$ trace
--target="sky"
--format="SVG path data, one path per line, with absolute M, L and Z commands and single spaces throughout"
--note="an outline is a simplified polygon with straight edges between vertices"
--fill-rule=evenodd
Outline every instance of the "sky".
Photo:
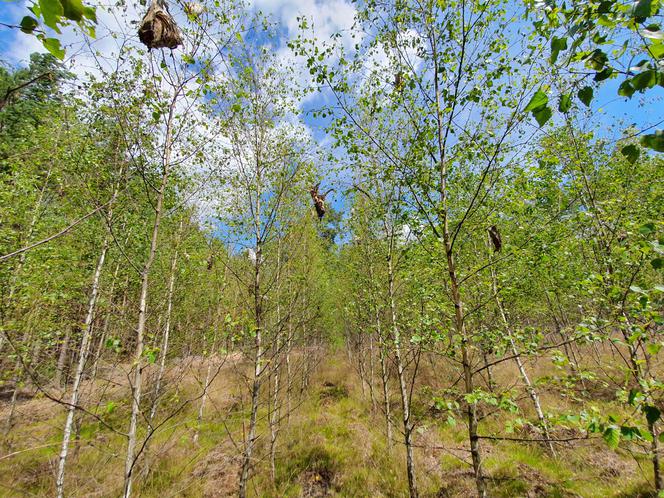
M 356 11 L 354 4 L 349 0 L 250 0 L 249 9 L 267 14 L 279 27 L 278 31 L 279 37 L 274 48 L 278 56 L 285 62 L 300 67 L 302 79 L 308 78 L 308 74 L 302 62 L 296 60 L 286 43 L 298 34 L 298 16 L 307 16 L 315 27 L 315 33 L 319 39 L 327 39 L 335 33 L 341 33 L 344 45 L 352 44 L 350 34 Z M 646 98 L 637 94 L 631 100 L 617 96 L 618 80 L 612 80 L 603 85 L 597 95 L 592 110 L 582 122 L 582 126 L 605 138 L 618 138 L 623 130 L 632 125 L 642 129 L 655 124 L 664 118 L 664 89 L 660 87 L 649 92 Z M 67 49 L 67 58 L 72 71 L 80 77 L 85 77 L 86 72 L 95 72 L 96 63 L 89 54 L 95 51 L 111 66 L 120 41 L 130 36 L 138 43 L 136 30 L 145 8 L 128 0 L 125 9 L 115 6 L 107 10 L 98 9 L 99 22 L 96 39 L 89 45 L 81 41 L 81 36 L 71 30 L 65 30 L 60 38 Z M 0 25 L 0 61 L 16 66 L 25 64 L 32 52 L 43 52 L 44 48 L 35 37 Z M 314 119 L 307 111 L 315 108 L 323 102 L 324 96 L 314 94 L 302 103 L 302 119 L 317 142 L 325 144 L 329 141 L 323 130 L 324 122 Z M 7 0 L 0 2 L 0 23 L 16 25 L 27 12 L 30 0 Z M 332 205 L 336 208 L 341 208 L 341 194 L 332 197 Z M 94 5 L 104 0 L 86 0 L 85 4 Z M 113 38 L 112 33 L 122 33 L 121 37 Z M 344 190 L 342 185 L 337 191 Z
M 354 20 L 355 8 L 351 1 L 343 0 L 249 0 L 248 10 L 266 14 L 275 25 L 279 26 L 275 49 L 277 56 L 287 64 L 297 64 L 287 44 L 288 40 L 296 36 L 299 28 L 298 17 L 305 16 L 314 21 L 316 33 L 321 39 L 327 39 L 334 34 L 349 32 Z M 57 36 L 67 50 L 66 62 L 73 73 L 82 78 L 88 73 L 97 73 L 96 64 L 102 59 L 111 68 L 119 48 L 119 41 L 131 37 L 137 45 L 137 23 L 142 17 L 146 8 L 128 0 L 126 8 L 97 9 L 98 21 L 96 37 L 89 46 L 82 42 L 80 34 L 70 29 L 64 29 L 62 34 Z M 46 51 L 38 40 L 17 30 L 0 26 L 0 61 L 13 66 L 27 65 L 31 53 Z M 302 119 L 318 144 L 327 142 L 322 120 L 315 119 L 306 111 L 315 107 L 322 101 L 313 93 L 303 103 Z M 4 1 L 0 2 L 0 24 L 18 25 L 24 15 L 28 14 L 29 0 Z M 342 208 L 343 198 L 330 195 L 330 201 L 337 210 Z M 102 0 L 83 0 L 86 5 L 108 5 Z M 89 54 L 96 51 L 100 56 L 95 61 Z M 308 75 L 301 60 L 300 63 L 303 76 Z M 110 35 L 115 32 L 123 35 L 115 39 Z M 335 181 L 328 177 L 327 182 Z
M 265 13 L 280 27 L 279 32 L 281 36 L 275 49 L 281 58 L 293 60 L 292 55 L 286 45 L 287 41 L 298 34 L 298 17 L 304 15 L 313 21 L 317 38 L 328 39 L 332 34 L 342 33 L 344 41 L 349 44 L 351 40 L 349 35 L 356 11 L 354 4 L 349 0 L 249 0 L 249 9 Z M 648 123 L 654 116 L 651 108 L 657 102 L 662 109 L 663 88 L 650 91 L 647 102 L 637 95 L 630 100 L 618 97 L 616 92 L 619 81 L 613 80 L 604 85 L 599 93 L 594 111 L 603 116 L 598 123 L 615 122 L 634 123 L 638 126 Z M 129 0 L 124 12 L 119 7 L 112 7 L 113 15 L 102 12 L 96 38 L 91 47 L 103 54 L 111 54 L 117 47 L 117 40 L 111 39 L 110 32 L 133 34 L 136 30 L 135 22 L 141 18 L 144 8 Z M 34 36 L 27 35 L 17 30 L 0 26 L 0 60 L 13 65 L 24 65 L 32 52 L 45 50 Z M 89 49 L 80 43 L 80 36 L 66 29 L 61 37 L 64 45 L 71 45 L 67 56 L 73 59 L 72 68 L 75 73 L 81 75 L 92 69 L 92 64 L 85 60 L 85 52 Z M 31 0 L 4 0 L 0 5 L 0 23 L 16 25 L 26 13 Z M 305 116 L 317 139 L 323 139 L 318 124 L 310 116 Z M 103 0 L 88 0 L 87 5 L 104 5 Z M 316 97 L 304 102 L 303 107 L 311 108 Z M 664 112 L 654 114 L 664 117 Z

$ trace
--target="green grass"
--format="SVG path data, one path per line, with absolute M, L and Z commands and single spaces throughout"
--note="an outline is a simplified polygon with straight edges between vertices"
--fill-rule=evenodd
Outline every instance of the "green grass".
M 276 474 L 273 482 L 269 462 L 269 432 L 266 409 L 259 412 L 257 453 L 258 457 L 249 488 L 250 495 L 264 497 L 296 497 L 313 490 L 340 497 L 407 497 L 404 448 L 400 443 L 399 412 L 394 413 L 394 435 L 396 442 L 390 449 L 385 437 L 385 424 L 380 412 L 372 414 L 370 401 L 363 398 L 354 374 L 339 355 L 320 367 L 305 398 L 295 400 L 290 425 L 282 424 L 277 443 Z M 602 441 L 582 442 L 560 448 L 555 459 L 536 443 L 483 440 L 483 457 L 491 496 L 610 497 L 652 496 L 649 463 L 643 456 L 637 464 L 626 451 L 611 452 Z M 139 497 L 160 498 L 171 495 L 190 497 L 210 495 L 211 491 L 234 493 L 239 451 L 229 436 L 240 445 L 248 418 L 247 397 L 232 410 L 213 408 L 224 399 L 238 395 L 241 384 L 227 380 L 235 392 L 221 392 L 209 403 L 197 445 L 193 441 L 198 404 L 193 403 L 169 420 L 150 442 L 147 455 L 150 471 L 146 478 L 139 472 L 135 488 Z M 462 415 L 458 416 L 455 428 L 446 424 L 446 417 L 426 409 L 428 400 L 421 398 L 415 401 L 419 409 L 416 457 L 419 489 L 422 496 L 470 496 L 474 491 L 474 482 L 468 465 L 469 455 L 466 451 L 467 435 Z M 51 418 L 17 425 L 10 438 L 14 450 L 35 447 L 0 462 L 1 496 L 15 496 L 23 492 L 38 496 L 52 496 L 64 414 L 62 407 L 53 406 Z M 67 487 L 71 496 L 83 496 L 95 492 L 104 497 L 116 497 L 121 491 L 126 438 L 87 416 L 80 430 L 80 450 L 70 458 L 67 473 Z M 126 430 L 128 405 L 119 399 L 112 413 L 100 412 L 106 421 L 121 430 Z M 511 415 L 499 415 L 482 420 L 481 431 L 486 434 L 499 434 Z M 617 413 L 617 406 L 607 400 L 594 403 L 604 412 Z M 161 413 L 172 411 L 179 404 L 173 397 L 165 397 Z M 563 412 L 570 407 L 562 401 L 557 411 Z M 182 391 L 180 399 L 190 394 Z

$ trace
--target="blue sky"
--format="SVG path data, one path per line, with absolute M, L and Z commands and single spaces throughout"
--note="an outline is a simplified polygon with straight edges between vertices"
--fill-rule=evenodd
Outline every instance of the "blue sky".
M 352 43 L 349 34 L 355 13 L 354 4 L 349 0 L 318 1 L 314 0 L 253 0 L 248 8 L 266 12 L 279 27 L 279 38 L 275 47 L 278 56 L 288 63 L 300 64 L 303 79 L 308 77 L 301 61 L 297 63 L 286 45 L 287 40 L 298 33 L 298 16 L 304 15 L 313 20 L 318 38 L 325 39 L 338 32 L 343 33 L 342 40 L 346 45 Z M 580 121 L 583 128 L 595 131 L 598 136 L 609 138 L 620 138 L 622 130 L 630 126 L 642 129 L 656 124 L 664 118 L 664 89 L 659 87 L 648 92 L 646 97 L 636 94 L 631 100 L 617 96 L 618 79 L 605 82 L 598 92 L 591 109 Z M 117 32 L 135 37 L 136 26 L 134 22 L 140 18 L 145 8 L 128 1 L 128 7 L 124 13 L 118 8 L 111 14 L 100 15 L 100 23 L 93 48 L 103 54 L 112 54 L 118 43 L 107 34 Z M 32 36 L 0 26 L 0 56 L 7 64 L 18 65 L 25 63 L 32 51 L 44 51 L 40 43 Z M 60 38 L 68 49 L 68 57 L 74 58 L 71 67 L 76 74 L 83 75 L 91 66 L 84 53 L 90 49 L 82 44 L 78 34 L 66 30 Z M 308 111 L 322 104 L 322 96 L 312 96 L 302 104 L 302 119 L 310 129 L 313 136 L 319 143 L 326 143 L 326 138 L 323 128 L 326 120 L 313 118 Z M 17 24 L 26 13 L 29 3 L 24 0 L 1 2 L 0 23 Z M 337 185 L 337 194 L 333 194 L 331 200 L 334 207 L 341 208 L 344 185 Z M 329 177 L 329 183 L 336 180 Z M 658 128 L 664 127 L 661 123 Z
M 281 38 L 277 51 L 285 56 L 289 49 L 284 45 L 288 39 L 297 34 L 298 26 L 297 16 L 305 15 L 314 20 L 317 34 L 322 40 L 337 32 L 347 32 L 352 25 L 355 8 L 351 1 L 343 0 L 318 1 L 312 0 L 255 0 L 249 3 L 251 9 L 260 10 L 272 16 L 273 21 L 281 27 L 279 31 Z M 598 114 L 593 120 L 593 126 L 604 127 L 610 123 L 622 122 L 626 124 L 634 124 L 638 127 L 648 126 L 664 118 L 663 103 L 664 91 L 661 87 L 651 90 L 645 100 L 642 95 L 636 95 L 631 99 L 620 98 L 617 94 L 618 80 L 612 80 L 602 86 L 593 105 L 593 112 Z M 25 63 L 32 51 L 44 51 L 40 43 L 33 37 L 22 33 L 15 29 L 0 27 L 0 58 L 13 65 Z M 17 25 L 26 13 L 29 2 L 25 0 L 4 0 L 0 12 L 0 23 Z M 104 17 L 109 30 L 133 31 L 136 25 L 131 24 L 132 13 L 138 19 L 143 8 L 139 6 L 137 11 L 130 3 L 127 14 L 123 17 L 118 18 Z M 305 114 L 304 118 L 315 133 L 316 139 L 322 139 L 320 128 L 321 121 Z M 66 30 L 62 38 L 64 43 L 75 41 L 76 35 Z M 306 108 L 316 107 L 315 97 L 304 104 Z M 122 20 L 130 21 L 122 27 Z

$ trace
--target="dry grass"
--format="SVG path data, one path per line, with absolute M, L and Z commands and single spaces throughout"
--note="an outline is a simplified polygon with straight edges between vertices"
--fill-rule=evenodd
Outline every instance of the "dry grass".
M 357 376 L 344 355 L 330 353 L 317 369 L 304 396 L 294 399 L 295 408 L 288 426 L 284 420 L 278 437 L 275 480 L 269 472 L 267 411 L 260 412 L 258 454 L 249 491 L 254 497 L 317 497 L 328 496 L 361 497 L 399 497 L 407 495 L 404 451 L 400 440 L 397 392 L 393 391 L 395 442 L 390 446 L 385 437 L 385 424 L 379 409 L 373 414 L 370 401 L 363 397 Z M 202 358 L 190 358 L 169 371 L 158 423 L 164 423 L 153 437 L 138 470 L 137 494 L 143 497 L 214 497 L 233 496 L 237 489 L 242 436 L 248 413 L 248 393 L 242 377 L 246 366 L 238 356 L 224 364 L 210 387 L 206 412 L 198 443 L 193 442 L 198 401 L 207 366 Z M 649 496 L 650 467 L 645 457 L 630 453 L 634 445 L 612 452 L 600 439 L 559 445 L 555 459 L 538 443 L 483 440 L 483 453 L 492 497 L 580 496 L 585 497 Z M 85 403 L 104 423 L 87 414 L 81 421 L 80 440 L 68 466 L 67 487 L 69 496 L 114 497 L 121 491 L 125 437 L 109 429 L 125 430 L 128 411 L 128 389 L 124 367 L 104 370 L 107 380 L 85 384 Z M 64 409 L 39 395 L 22 399 L 18 407 L 19 418 L 9 437 L 2 441 L 0 465 L 0 496 L 52 496 Z M 466 429 L 462 417 L 456 414 L 456 426 L 450 426 L 446 415 L 431 408 L 431 389 L 416 389 L 414 402 L 417 419 L 416 444 L 418 483 L 422 496 L 435 497 L 474 496 L 474 481 L 470 471 Z M 527 399 L 522 399 L 518 415 L 500 411 L 482 420 L 482 434 L 504 434 L 505 423 L 517 417 L 533 420 L 533 413 Z M 443 362 L 424 360 L 418 383 L 438 390 L 448 385 L 452 373 Z M 579 407 L 577 399 L 561 395 L 560 389 L 545 384 L 540 386 L 546 411 L 560 414 Z M 499 385 L 512 386 L 517 375 L 514 365 L 508 362 L 495 368 L 492 374 Z M 619 412 L 619 406 L 598 393 L 597 399 L 585 400 L 601 409 Z M 553 373 L 542 364 L 530 364 L 534 382 Z M 508 436 L 529 436 L 526 428 Z M 0 416 L 5 416 L 7 407 L 1 406 Z

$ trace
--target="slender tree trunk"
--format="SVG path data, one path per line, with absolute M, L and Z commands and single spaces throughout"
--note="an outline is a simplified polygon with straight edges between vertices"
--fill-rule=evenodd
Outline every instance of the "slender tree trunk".
M 247 488 L 256 435 L 257 414 L 259 406 L 259 395 L 262 381 L 263 365 L 263 346 L 262 342 L 263 326 L 263 298 L 261 286 L 261 272 L 263 255 L 262 250 L 261 205 L 261 165 L 257 158 L 256 165 L 256 175 L 257 193 L 254 214 L 255 256 L 253 289 L 254 297 L 255 330 L 254 345 L 255 354 L 254 359 L 254 370 L 251 397 L 251 410 L 248 435 L 245 444 L 245 451 L 240 474 L 239 491 L 239 498 L 246 498 Z
M 99 283 L 109 244 L 105 238 L 97 264 L 93 279 L 91 292 L 86 316 L 83 328 L 78 361 L 73 381 L 72 390 L 67 410 L 67 415 L 63 431 L 63 437 L 58 466 L 56 481 L 56 494 L 58 498 L 63 498 L 64 492 L 65 470 L 75 413 L 79 401 L 80 391 L 80 386 L 90 347 L 93 318 L 99 290 Z
M 255 356 L 254 359 L 254 375 L 251 394 L 251 412 L 249 426 L 249 430 L 245 444 L 245 452 L 241 471 L 239 487 L 239 494 L 240 498 L 246 498 L 247 486 L 256 436 L 256 430 L 257 416 L 259 401 L 259 395 L 262 378 L 262 358 L 263 354 L 262 347 L 262 297 L 260 293 L 260 259 L 262 252 L 259 244 L 256 253 L 257 262 L 255 268 L 254 281 L 256 329 L 254 341 Z
M 30 312 L 24 327 L 24 332 L 19 342 L 9 341 L 10 346 L 11 346 L 16 357 L 14 363 L 12 383 L 14 387 L 10 403 L 10 408 L 5 423 L 4 431 L 6 436 L 9 434 L 13 426 L 13 421 L 18 399 L 18 389 L 24 377 L 26 360 L 25 355 L 30 346 L 30 332 L 32 329 L 32 315 Z
M 655 423 L 648 422 L 649 431 L 652 437 L 651 448 L 652 455 L 651 459 L 653 467 L 654 478 L 656 491 L 659 493 L 664 489 L 664 479 L 662 475 L 659 456 L 659 435 Z
M 527 392 L 533 404 L 539 423 L 541 429 L 546 440 L 549 451 L 553 456 L 557 455 L 551 439 L 548 424 L 543 412 L 537 391 L 530 380 L 522 360 L 504 309 L 504 307 L 499 295 L 499 291 L 495 267 L 491 264 L 490 267 L 493 296 L 500 316 L 503 327 L 508 337 L 511 349 L 521 377 Z M 489 256 L 490 262 L 493 263 L 491 255 Z
M 272 482 L 274 486 L 276 482 L 276 445 L 279 428 L 280 414 L 281 412 L 279 398 L 281 361 L 280 357 L 283 338 L 282 318 L 281 313 L 281 291 L 282 279 L 281 275 L 282 269 L 282 249 L 281 238 L 278 239 L 277 262 L 277 277 L 276 312 L 276 338 L 273 359 L 274 364 L 273 371 L 274 371 L 271 410 L 269 423 L 270 429 L 270 466 Z
M 37 365 L 41 354 L 41 350 L 43 343 L 44 342 L 40 340 L 36 340 L 33 349 L 29 365 Z
M 49 163 L 49 167 L 47 174 L 32 211 L 32 215 L 25 239 L 28 242 L 30 242 L 34 233 L 36 225 L 39 219 L 46 189 L 49 183 L 53 167 L 55 163 L 53 161 Z M 11 274 L 9 289 L 7 296 L 7 302 L 11 306 L 17 287 L 18 280 L 21 274 L 26 261 L 27 252 L 23 252 L 19 256 L 18 262 Z M 0 354 L 2 353 L 6 337 L 7 331 L 4 331 L 0 336 Z
M 185 221 L 181 220 L 179 225 L 175 244 L 175 248 L 171 262 L 170 273 L 167 294 L 167 305 L 160 358 L 160 363 L 155 388 L 154 398 L 148 422 L 151 425 L 156 414 L 158 407 L 160 397 L 161 385 L 165 370 L 166 357 L 168 353 L 173 302 L 174 289 L 177 271 L 178 252 Z
M 444 130 L 443 115 L 441 105 L 440 76 L 438 54 L 435 36 L 430 38 L 433 55 L 434 70 L 435 106 L 437 126 L 437 135 L 439 158 L 439 179 L 440 207 L 437 214 L 442 218 L 442 235 L 454 311 L 454 327 L 461 340 L 461 348 L 464 385 L 466 394 L 472 393 L 474 389 L 470 350 L 471 344 L 471 337 L 465 327 L 464 306 L 461 296 L 449 225 L 448 210 L 448 168 L 446 158 L 446 136 Z M 470 446 L 477 491 L 480 498 L 485 498 L 487 493 L 483 475 L 481 452 L 477 430 L 478 426 L 476 407 L 475 403 L 466 403 L 466 409 Z M 458 72 L 456 76 L 454 95 L 455 103 L 449 115 L 453 117 L 456 104 L 456 98 L 461 78 L 461 71 L 464 64 L 467 39 L 465 25 L 460 45 Z M 449 121 L 446 128 L 449 130 Z M 457 230 L 461 229 L 460 225 Z
M 18 389 L 23 377 L 23 361 L 21 357 L 22 352 L 18 347 L 14 347 L 14 353 L 16 354 L 16 358 L 14 368 L 14 372 L 13 383 L 14 385 L 10 402 L 10 408 L 5 423 L 5 437 L 9 434 L 12 428 L 14 416 L 18 399 Z M 20 344 L 27 344 L 29 336 L 29 333 L 27 327 Z
M 287 424 L 290 424 L 291 409 L 292 383 L 291 358 L 290 356 L 292 347 L 293 332 L 292 327 L 292 320 L 290 315 L 288 321 L 288 328 L 286 349 L 285 353 L 286 375 L 286 410 Z
M 10 408 L 5 425 L 5 435 L 8 435 L 11 430 L 18 396 L 18 387 L 23 376 L 22 364 L 20 356 L 21 352 L 17 349 L 15 349 L 16 358 L 14 372 L 14 388 L 10 402 Z M 39 219 L 45 192 L 49 182 L 54 163 L 51 161 L 43 184 L 32 212 L 31 220 L 26 235 L 26 241 L 31 241 L 37 222 Z M 7 297 L 7 302 L 12 305 L 19 278 L 26 261 L 27 253 L 24 252 L 20 254 L 17 266 L 13 269 Z M 3 351 L 5 342 L 10 331 L 3 330 L 0 336 L 0 356 Z M 27 329 L 23 338 L 22 344 L 27 342 L 28 334 Z
M 389 448 L 391 449 L 393 441 L 390 408 L 389 378 L 388 376 L 386 352 L 386 346 L 382 335 L 380 318 L 378 312 L 378 308 L 377 306 L 375 312 L 377 333 L 379 341 L 379 359 L 381 370 L 381 378 L 383 394 L 384 410 L 386 429 L 386 436 Z
M 71 327 L 66 327 L 64 336 L 60 345 L 60 349 L 54 380 L 55 385 L 62 388 L 63 382 L 63 378 L 66 361 L 67 361 L 68 351 L 71 333 Z
M 204 387 L 198 411 L 196 429 L 193 437 L 193 441 L 196 445 L 199 439 L 200 431 L 203 419 L 205 406 L 211 381 L 212 367 L 212 362 L 211 357 L 217 349 L 217 337 L 219 325 L 219 317 L 221 312 L 221 308 L 218 308 L 212 321 L 213 325 L 213 333 L 212 346 L 207 355 L 207 367 Z
M 272 397 L 272 411 L 270 419 L 270 465 L 272 484 L 276 483 L 276 443 L 279 427 L 278 428 L 280 411 L 279 408 L 279 392 L 280 380 L 279 369 L 277 366 L 274 370 L 274 377 Z
M 142 390 L 142 379 L 144 344 L 144 338 L 147 316 L 149 281 L 149 275 L 157 250 L 159 232 L 162 214 L 164 197 L 169 178 L 170 168 L 170 159 L 172 148 L 172 131 L 175 106 L 180 89 L 175 91 L 169 107 L 169 113 L 167 121 L 162 168 L 161 184 L 156 198 L 155 214 L 150 246 L 147 259 L 144 265 L 141 276 L 141 290 L 140 294 L 133 369 L 134 371 L 133 383 L 131 387 L 132 393 L 132 402 L 126 459 L 125 463 L 124 490 L 124 497 L 129 498 L 132 492 L 133 474 L 136 458 L 135 453 L 137 438 L 138 419 L 140 411 L 140 405 Z
M 100 359 L 106 340 L 111 320 L 110 319 L 111 311 L 113 306 L 115 289 L 118 275 L 121 265 L 121 260 L 118 260 L 115 266 L 113 273 L 110 290 L 109 291 L 109 308 L 104 318 L 104 324 L 102 328 L 102 332 L 99 339 L 95 354 L 91 375 L 92 379 L 96 379 Z M 129 235 L 125 240 L 125 245 L 128 243 Z
M 212 369 L 212 361 L 208 355 L 208 362 L 203 392 L 201 397 L 201 401 L 199 407 L 197 418 L 196 430 L 193 437 L 193 442 L 197 445 L 199 438 L 201 425 L 203 420 L 205 406 L 209 388 Z
M 376 399 L 374 391 L 374 358 L 373 335 L 371 332 L 369 335 L 369 370 L 368 383 L 369 387 L 372 410 L 373 415 L 376 411 Z
M 365 372 L 365 364 L 363 343 L 362 338 L 362 334 L 358 332 L 357 336 L 356 349 L 357 353 L 358 369 L 360 377 L 360 382 L 363 401 L 366 397 L 366 390 L 365 385 L 367 382 Z
M 410 403 L 409 393 L 406 378 L 404 362 L 402 356 L 400 331 L 398 326 L 394 292 L 394 274 L 392 260 L 392 240 L 390 243 L 390 253 L 388 257 L 388 293 L 391 316 L 392 330 L 392 336 L 402 404 L 402 415 L 404 434 L 404 441 L 406 449 L 407 470 L 410 498 L 417 498 L 418 494 L 412 437 L 414 428 L 411 420 Z
M 302 366 L 302 373 L 300 391 L 300 396 L 304 393 L 308 387 L 309 383 L 309 378 L 311 361 L 311 357 L 313 354 L 312 347 L 308 346 L 303 352 L 304 354 L 301 360 Z M 307 330 L 303 325 L 302 337 L 307 337 Z
M 495 390 L 495 383 L 493 377 L 492 366 L 489 364 L 488 355 L 483 349 L 482 354 L 484 363 L 487 374 L 487 383 L 489 391 L 493 393 Z

